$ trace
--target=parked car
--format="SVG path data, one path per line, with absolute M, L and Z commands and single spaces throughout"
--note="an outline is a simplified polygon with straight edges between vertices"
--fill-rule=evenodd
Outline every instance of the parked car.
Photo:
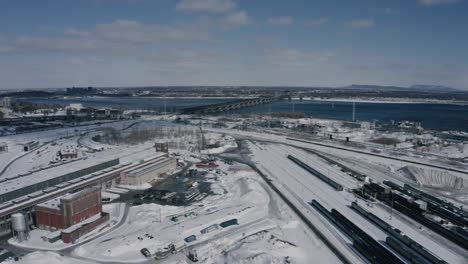
M 148 257 L 152 256 L 151 255 L 150 251 L 146 248 L 142 248 L 140 251 L 144 256 L 148 258 Z

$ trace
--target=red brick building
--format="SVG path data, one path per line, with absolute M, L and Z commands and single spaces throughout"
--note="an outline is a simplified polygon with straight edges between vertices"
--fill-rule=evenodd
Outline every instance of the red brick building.
M 56 230 L 59 229 L 66 229 L 98 214 L 101 214 L 102 209 L 101 196 L 101 189 L 97 187 L 91 187 L 75 193 L 69 193 L 65 195 L 40 204 L 36 205 L 36 219 L 38 227 L 42 229 Z
M 88 233 L 95 229 L 97 227 L 109 221 L 109 214 L 103 212 L 100 214 L 88 219 L 81 223 L 73 226 L 64 230 L 62 230 L 61 235 L 61 237 L 64 243 L 69 243 L 73 242 L 78 239 L 83 235 Z

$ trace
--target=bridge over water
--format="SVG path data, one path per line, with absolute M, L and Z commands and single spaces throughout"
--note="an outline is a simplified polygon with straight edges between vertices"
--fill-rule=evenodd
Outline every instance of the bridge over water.
M 247 99 L 243 99 L 226 102 L 195 107 L 185 108 L 181 110 L 181 113 L 186 114 L 205 114 L 220 113 L 232 110 L 256 106 L 256 105 L 267 104 L 271 103 L 274 101 L 283 99 L 280 97 L 258 97 L 260 98 Z

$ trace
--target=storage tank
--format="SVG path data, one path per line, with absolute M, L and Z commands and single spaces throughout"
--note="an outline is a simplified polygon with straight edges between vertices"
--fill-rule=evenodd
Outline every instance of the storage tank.
M 17 232 L 23 231 L 23 232 L 27 230 L 26 225 L 24 215 L 20 213 L 16 213 L 11 215 L 11 219 L 12 225 L 13 230 Z
M 23 214 L 19 213 L 16 213 L 11 215 L 11 219 L 14 236 L 16 237 L 18 242 L 22 242 L 28 238 L 28 229 L 26 224 L 26 220 Z

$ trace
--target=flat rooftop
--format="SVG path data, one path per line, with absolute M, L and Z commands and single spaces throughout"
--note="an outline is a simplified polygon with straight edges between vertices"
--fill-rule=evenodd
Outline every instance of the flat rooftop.
M 28 186 L 32 185 L 54 178 L 59 177 L 68 173 L 77 171 L 108 161 L 115 159 L 105 156 L 103 157 L 95 158 L 89 158 L 85 160 L 80 160 L 75 162 L 64 164 L 60 166 L 50 168 L 34 172 L 27 176 L 22 177 L 5 181 L 0 184 L 0 193 L 5 193 L 19 189 Z
M 131 170 L 128 171 L 128 175 L 129 177 L 139 175 L 146 172 L 153 170 L 158 166 L 164 164 L 169 161 L 173 159 L 171 158 L 166 158 L 168 157 L 164 158 L 155 162 L 153 162 L 145 166 Z
M 68 200 L 72 199 L 83 194 L 97 190 L 98 189 L 100 189 L 96 187 L 90 187 L 74 193 L 67 193 L 63 195 L 59 196 L 47 201 L 38 204 L 38 206 L 39 206 L 51 209 L 60 209 L 61 200 L 63 199 Z
M 40 203 L 36 206 L 38 206 L 50 209 L 59 210 L 60 208 L 60 201 L 61 197 L 57 197 L 42 203 Z

